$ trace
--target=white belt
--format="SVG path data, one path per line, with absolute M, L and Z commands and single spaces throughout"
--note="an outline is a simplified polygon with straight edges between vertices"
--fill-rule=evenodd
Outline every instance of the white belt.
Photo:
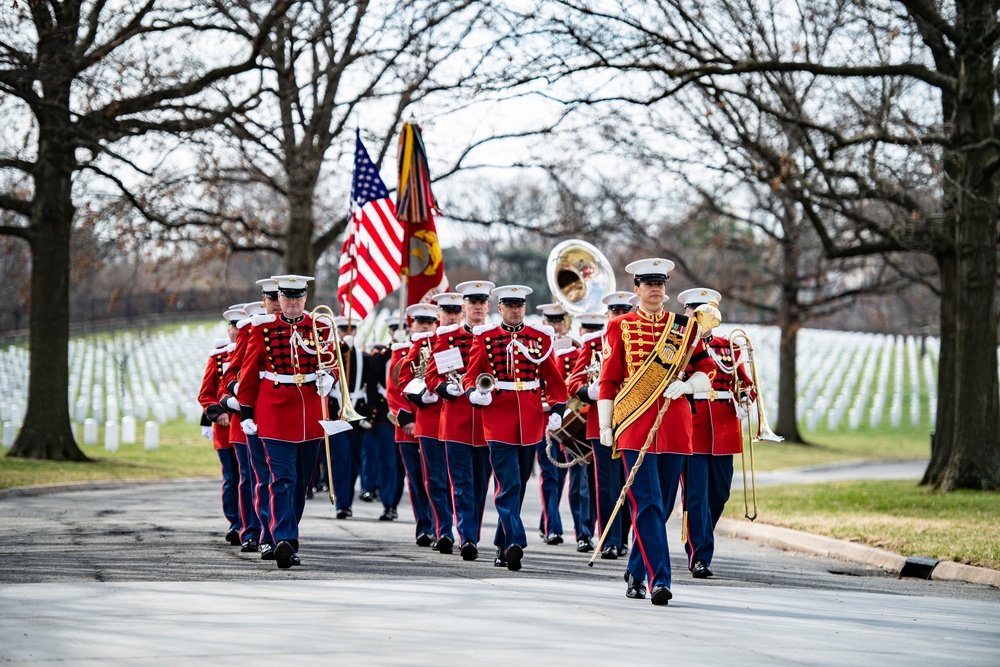
M 733 398 L 732 392 L 728 391 L 719 391 L 714 395 L 713 400 L 728 400 Z M 692 394 L 695 400 L 709 400 L 709 393 L 704 392 Z
M 378 386 L 377 389 L 378 392 L 381 396 L 386 397 L 387 393 L 385 388 L 381 386 Z
M 539 388 L 540 384 L 538 380 L 533 380 L 531 381 L 497 381 L 495 385 L 496 389 L 516 391 L 533 390 Z
M 267 371 L 263 371 L 262 378 L 283 384 L 299 384 L 304 383 L 313 382 L 317 379 L 317 375 L 315 373 L 311 373 L 298 376 L 294 375 L 277 374 Z M 297 376 L 300 378 L 298 383 L 296 381 Z
M 350 397 L 354 400 L 356 400 L 367 397 L 367 392 L 363 391 L 354 391 L 350 393 Z

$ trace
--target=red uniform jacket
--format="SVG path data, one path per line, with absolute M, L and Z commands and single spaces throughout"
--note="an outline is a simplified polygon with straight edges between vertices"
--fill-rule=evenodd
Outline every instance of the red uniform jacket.
M 230 355 L 229 364 L 219 388 L 219 398 L 221 403 L 229 396 L 236 397 L 233 388 L 240 378 L 240 366 L 248 345 L 250 334 L 252 330 L 252 316 L 238 321 L 237 326 L 238 332 L 234 352 Z M 228 433 L 229 442 L 237 444 L 247 444 L 246 434 L 241 430 L 239 412 L 231 412 L 229 434 Z
M 543 439 L 547 420 L 542 407 L 542 390 L 539 385 L 544 385 L 545 397 L 553 412 L 562 414 L 567 397 L 566 386 L 559 364 L 551 353 L 553 330 L 546 326 L 531 327 L 522 323 L 514 328 L 503 324 L 474 327 L 475 339 L 468 368 L 463 383 L 466 390 L 475 387 L 477 377 L 482 373 L 489 373 L 496 377 L 498 383 L 490 404 L 482 408 L 484 415 L 484 433 L 487 440 L 517 445 L 535 445 Z
M 693 418 L 693 452 L 701 454 L 726 455 L 742 453 L 742 426 L 736 414 L 735 399 L 732 395 L 734 376 L 733 360 L 727 338 L 717 335 L 703 338 L 704 349 L 695 353 L 709 359 L 708 374 L 712 382 L 712 387 L 718 397 L 713 401 L 709 395 L 698 394 L 694 395 L 696 412 Z M 750 379 L 743 366 L 737 366 L 735 372 L 749 391 L 752 401 L 755 396 Z M 693 355 L 692 364 L 698 361 Z
M 472 405 L 464 394 L 455 397 L 448 393 L 445 388 L 449 381 L 447 374 L 440 374 L 434 355 L 452 348 L 459 348 L 465 367 L 459 373 L 465 373 L 469 365 L 471 351 L 475 338 L 471 328 L 466 325 L 457 324 L 449 326 L 438 327 L 425 381 L 429 390 L 438 394 L 441 398 L 441 411 L 439 429 L 439 439 L 443 441 L 455 442 L 476 446 L 486 446 L 484 427 L 483 412 L 480 407 Z
M 215 449 L 232 448 L 228 436 L 228 428 L 215 423 L 217 418 L 227 411 L 218 403 L 218 389 L 222 382 L 223 375 L 228 367 L 228 359 L 235 347 L 232 343 L 210 352 L 200 389 L 198 400 L 206 415 L 212 421 L 213 443 Z
M 640 366 L 653 350 L 671 313 L 663 310 L 653 315 L 641 309 L 612 319 L 604 335 L 599 393 L 599 400 L 615 399 L 624 383 Z M 671 402 L 649 448 L 650 453 L 692 454 L 692 407 L 689 401 L 682 397 Z M 665 400 L 660 395 L 644 412 L 617 437 L 616 449 L 641 450 L 654 424 L 658 412 Z M 674 315 L 674 328 L 679 332 L 695 324 L 682 315 Z M 693 364 L 694 370 L 708 372 L 710 361 L 706 357 L 698 364 Z
M 582 345 L 578 353 L 568 381 L 568 393 L 575 396 L 591 407 L 587 411 L 587 423 L 586 438 L 591 439 L 599 439 L 600 435 L 599 421 L 594 401 L 590 401 L 587 391 L 589 386 L 589 379 L 586 370 L 590 365 L 595 352 L 599 360 L 602 346 L 603 331 L 586 333 L 581 339 Z
M 237 395 L 243 418 L 254 418 L 258 426 L 258 435 L 262 438 L 294 443 L 323 438 L 323 430 L 318 421 L 322 418 L 321 399 L 315 388 L 315 376 L 318 360 L 316 355 L 311 318 L 307 312 L 291 322 L 284 316 L 269 315 L 257 318 L 246 351 L 241 361 L 240 380 Z M 297 373 L 303 376 L 302 385 L 296 385 L 293 378 Z
M 408 435 L 399 427 L 416 422 L 412 406 L 403 394 L 397 380 L 398 374 L 395 369 L 401 364 L 410 348 L 410 343 L 396 343 L 391 346 L 392 355 L 388 364 L 387 392 L 386 397 L 389 409 L 396 421 L 395 438 L 396 443 L 417 443 L 416 437 Z
M 416 394 L 405 394 L 415 409 L 416 423 L 415 436 L 439 439 L 439 429 L 441 410 L 441 400 L 428 404 L 423 403 Z M 401 391 L 405 389 L 408 383 L 415 378 L 413 367 L 417 365 L 421 348 L 427 348 L 429 352 L 433 347 L 434 341 L 434 332 L 423 332 L 411 335 L 412 344 L 409 351 L 403 360 L 400 369 L 398 383 Z

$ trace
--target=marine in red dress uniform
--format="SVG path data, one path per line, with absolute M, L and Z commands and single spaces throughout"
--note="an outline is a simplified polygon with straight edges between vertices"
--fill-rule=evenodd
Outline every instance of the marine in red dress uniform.
M 321 397 L 317 387 L 318 377 L 330 382 L 321 386 L 326 394 L 334 382 L 329 375 L 318 375 L 318 359 L 311 318 L 304 310 L 306 286 L 311 277 L 289 275 L 273 277 L 278 283 L 281 315 L 264 316 L 255 322 L 246 353 L 241 362 L 241 377 L 236 397 L 241 407 L 241 426 L 248 435 L 257 434 L 263 442 L 271 473 L 272 506 L 271 531 L 276 542 L 274 556 L 280 569 L 298 564 L 298 524 L 304 505 L 308 484 L 315 466 L 323 431 L 319 422 L 322 417 Z
M 641 300 L 638 311 L 613 319 L 608 325 L 603 345 L 598 407 L 601 429 L 601 444 L 607 446 L 614 444 L 621 453 L 627 475 L 635 466 L 639 454 L 653 428 L 657 414 L 666 399 L 671 399 L 659 428 L 652 435 L 651 445 L 628 493 L 627 499 L 632 517 L 635 534 L 629 563 L 627 597 L 643 599 L 647 593 L 643 584 L 647 573 L 653 604 L 666 604 L 672 596 L 670 589 L 670 567 L 665 525 L 673 506 L 685 457 L 692 452 L 691 429 L 691 404 L 681 396 L 709 388 L 708 376 L 698 366 L 686 381 L 675 380 L 640 413 L 631 424 L 612 432 L 612 421 L 615 399 L 627 381 L 655 349 L 666 326 L 675 334 L 684 335 L 697 324 L 687 317 L 668 313 L 662 308 L 668 274 L 674 263 L 659 257 L 631 262 L 625 269 L 634 275 L 635 291 Z M 662 352 L 660 357 L 664 362 L 682 361 L 688 350 L 677 348 Z
M 703 350 L 698 352 L 710 361 L 708 374 L 711 380 L 711 390 L 694 395 L 695 413 L 693 420 L 693 453 L 686 463 L 682 478 L 682 496 L 687 514 L 687 544 L 688 566 L 695 578 L 712 577 L 710 566 L 714 555 L 714 529 L 729 498 L 733 472 L 733 455 L 742 452 L 742 428 L 738 411 L 742 410 L 733 394 L 735 377 L 739 377 L 751 401 L 755 398 L 752 382 L 743 366 L 734 364 L 728 339 L 708 331 L 703 337 Z M 718 304 L 721 296 L 717 291 L 706 288 L 693 288 L 680 293 L 677 298 L 684 306 L 686 315 L 692 316 L 695 308 L 705 303 Z
M 415 373 L 424 358 L 429 363 L 431 352 L 435 342 L 435 334 L 433 330 L 413 334 L 411 347 L 400 368 L 399 383 L 415 411 L 416 419 L 415 434 L 419 440 L 423 475 L 433 517 L 436 541 L 435 548 L 444 554 L 452 553 L 454 544 L 453 523 L 445 445 L 439 438 L 439 431 L 442 406 L 440 396 L 427 387 L 425 378 L 417 378 Z M 415 321 L 438 322 L 439 308 L 435 305 L 423 303 L 409 306 L 405 313 Z
M 484 324 L 489 308 L 489 293 L 496 286 L 492 282 L 480 280 L 463 282 L 456 287 L 457 292 L 436 295 L 435 299 L 446 317 L 456 308 L 464 315 L 465 321 L 438 327 L 425 381 L 428 389 L 442 398 L 438 438 L 445 443 L 448 472 L 461 554 L 464 560 L 475 560 L 478 556 L 478 548 L 491 468 L 484 429 L 483 409 L 472 405 L 456 378 L 467 371 L 474 339 L 473 327 Z M 440 358 L 447 366 L 438 365 Z
M 229 413 L 218 403 L 218 389 L 228 365 L 229 358 L 235 348 L 233 341 L 236 335 L 235 322 L 242 315 L 242 311 L 231 309 L 225 312 L 223 316 L 229 323 L 228 330 L 229 338 L 216 341 L 215 347 L 209 354 L 198 397 L 199 404 L 203 409 L 203 435 L 211 439 L 220 461 L 223 479 L 222 492 L 222 502 L 224 515 L 229 524 L 225 539 L 231 544 L 241 545 L 240 533 L 241 529 L 239 498 L 239 474 L 236 453 L 228 438 L 229 422 Z
M 494 564 L 516 571 L 520 569 L 526 538 L 521 516 L 521 483 L 519 451 L 523 447 L 535 447 L 543 439 L 545 428 L 554 429 L 560 427 L 567 397 L 565 382 L 552 352 L 553 330 L 548 327 L 533 327 L 524 324 L 525 298 L 533 291 L 524 285 L 509 285 L 492 290 L 491 295 L 498 298 L 502 323 L 474 328 L 475 340 L 463 385 L 471 403 L 483 407 L 485 436 L 490 448 L 490 460 L 498 483 L 494 500 L 500 519 L 494 541 L 498 549 Z M 492 391 L 485 393 L 476 388 L 478 376 L 485 373 L 495 376 L 496 383 Z M 551 412 L 547 419 L 542 406 L 542 383 Z
M 425 485 L 419 449 L 419 442 L 415 434 L 415 422 L 414 407 L 402 392 L 398 380 L 404 360 L 412 344 L 408 341 L 396 342 L 391 347 L 392 354 L 389 364 L 389 374 L 386 399 L 391 413 L 395 421 L 395 440 L 397 444 L 407 480 L 412 509 L 414 513 L 416 542 L 418 546 L 430 547 L 434 540 L 433 529 L 433 518 Z M 414 329 L 432 329 L 436 323 L 436 319 L 431 322 L 413 324 Z

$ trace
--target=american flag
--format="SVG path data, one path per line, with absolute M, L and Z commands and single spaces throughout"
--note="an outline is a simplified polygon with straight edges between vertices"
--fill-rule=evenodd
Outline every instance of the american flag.
M 380 300 L 401 285 L 400 274 L 402 255 L 403 227 L 397 219 L 394 205 L 380 176 L 361 141 L 359 131 L 356 137 L 355 166 L 351 196 L 351 218 L 342 250 L 338 287 L 338 299 L 344 312 L 350 312 L 362 319 L 372 312 Z

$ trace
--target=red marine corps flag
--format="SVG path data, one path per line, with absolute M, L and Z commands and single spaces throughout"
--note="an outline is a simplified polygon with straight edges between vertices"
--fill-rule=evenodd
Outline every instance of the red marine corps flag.
M 352 313 L 362 320 L 372 312 L 379 301 L 400 286 L 403 239 L 403 227 L 398 220 L 387 189 L 361 141 L 359 131 L 356 140 L 355 166 L 351 195 L 351 217 L 341 256 L 338 286 L 338 299 L 344 313 Z
M 405 123 L 402 130 L 398 155 L 399 181 L 396 208 L 399 220 L 405 225 L 404 248 L 408 248 L 408 258 L 403 262 L 402 271 L 404 284 L 401 311 L 411 304 L 429 301 L 436 294 L 447 291 L 449 287 L 434 221 L 434 212 L 439 212 L 431 188 L 426 152 L 418 126 L 412 123 Z

